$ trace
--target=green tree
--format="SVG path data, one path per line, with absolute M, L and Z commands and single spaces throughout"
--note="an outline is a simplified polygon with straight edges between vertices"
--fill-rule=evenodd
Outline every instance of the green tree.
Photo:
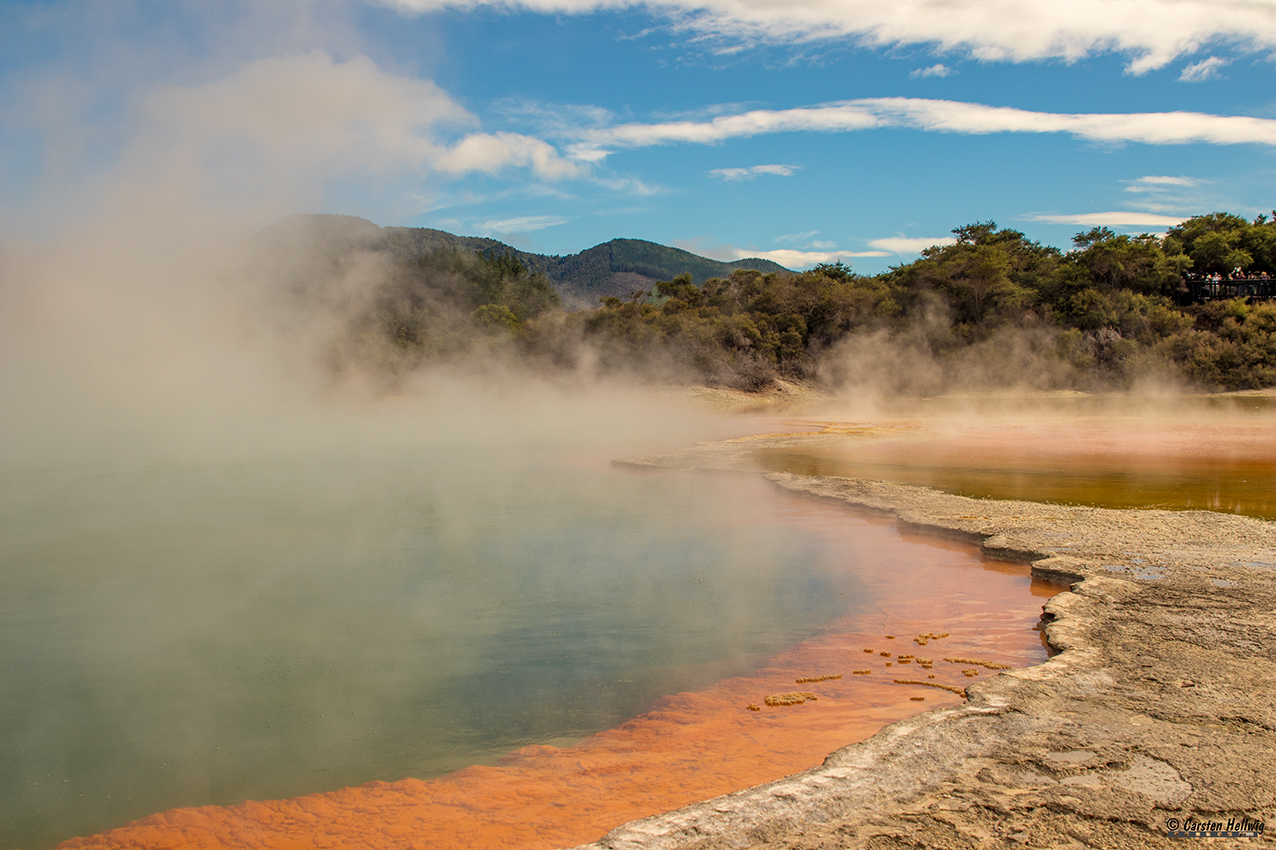
M 1219 212 L 1200 216 L 1195 216 L 1167 231 L 1166 247 L 1174 246 L 1191 260 L 1191 267 L 1194 272 L 1202 274 L 1227 274 L 1238 268 L 1247 269 L 1255 258 L 1242 245 L 1248 241 L 1248 235 L 1251 225 L 1245 218 L 1228 213 Z
M 1069 260 L 1085 273 L 1090 285 L 1106 290 L 1128 289 L 1142 294 L 1175 295 L 1183 289 L 1183 273 L 1188 264 L 1188 259 L 1182 255 L 1171 257 L 1166 255 L 1158 238 L 1147 234 L 1138 236 L 1118 235 L 1106 227 L 1096 227 L 1089 231 L 1075 235 L 1073 242 L 1078 249 L 1069 255 Z

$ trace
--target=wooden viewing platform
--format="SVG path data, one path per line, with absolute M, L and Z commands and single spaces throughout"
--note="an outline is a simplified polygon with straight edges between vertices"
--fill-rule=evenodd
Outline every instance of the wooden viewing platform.
M 1187 290 L 1186 299 L 1192 303 L 1239 298 L 1246 298 L 1256 300 L 1269 300 L 1276 299 L 1276 277 L 1264 272 L 1259 274 L 1207 275 L 1187 275 L 1184 280 Z

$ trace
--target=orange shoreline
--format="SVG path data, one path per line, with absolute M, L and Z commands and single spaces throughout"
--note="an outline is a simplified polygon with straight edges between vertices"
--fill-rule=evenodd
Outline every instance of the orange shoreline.
M 1026 568 L 977 562 L 974 547 L 935 541 L 934 556 L 861 577 L 875 602 L 876 614 L 856 614 L 855 631 L 831 631 L 776 656 L 751 676 L 730 678 L 702 690 L 664 697 L 647 713 L 567 747 L 531 746 L 512 752 L 494 766 L 473 766 L 436 779 L 380 782 L 284 800 L 169 810 L 105 832 L 60 843 L 59 850 L 294 848 L 498 848 L 541 850 L 592 841 L 619 824 L 814 767 L 832 750 L 869 737 L 886 725 L 928 709 L 959 704 L 962 697 L 933 687 L 895 684 L 892 679 L 921 680 L 933 675 L 936 683 L 960 686 L 971 683 L 970 664 L 943 662 L 944 656 L 1028 666 L 1046 658 L 1040 635 L 1033 630 L 1043 600 L 1059 589 L 1029 581 Z M 811 504 L 812 516 L 824 524 L 835 511 L 851 533 L 866 526 L 837 507 Z M 766 695 L 813 691 L 818 698 L 794 705 L 764 706 Z M 900 664 L 900 654 L 932 659 L 933 669 L 921 670 L 915 658 Z M 949 635 L 922 645 L 912 639 L 930 633 Z M 797 685 L 796 680 L 837 674 L 843 677 Z M 977 676 L 996 675 L 980 666 Z

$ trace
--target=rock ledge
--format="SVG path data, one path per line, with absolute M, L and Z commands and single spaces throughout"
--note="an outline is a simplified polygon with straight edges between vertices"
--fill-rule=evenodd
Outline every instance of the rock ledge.
M 1226 846 L 1275 844 L 1276 771 L 1276 523 L 1202 511 L 1113 510 L 967 498 L 888 482 L 773 474 L 766 477 L 785 489 L 895 518 L 902 528 L 976 541 L 989 558 L 1028 562 L 1038 578 L 1072 585 L 1045 605 L 1047 639 L 1057 654 L 1036 667 L 1003 673 L 970 686 L 966 705 L 925 713 L 889 726 L 868 740 L 835 751 L 820 767 L 784 779 L 621 826 L 582 850 L 712 850 L 719 848 L 1137 848 L 1182 846 L 1166 833 L 1188 819 L 1222 821 L 1247 819 L 1270 825 L 1262 838 L 1206 839 Z M 683 454 L 623 461 L 626 465 L 675 469 L 738 470 L 741 447 L 719 444 Z

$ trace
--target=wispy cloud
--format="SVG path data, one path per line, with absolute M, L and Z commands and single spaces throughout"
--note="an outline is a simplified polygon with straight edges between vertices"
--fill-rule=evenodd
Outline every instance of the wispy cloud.
M 819 234 L 818 229 L 801 233 L 787 234 L 775 237 L 776 243 L 791 243 L 798 249 L 806 250 L 815 249 L 822 251 L 829 251 L 836 248 L 836 242 L 825 240 L 816 240 L 811 238 Z
M 956 240 L 953 236 L 935 237 L 901 237 L 890 237 L 871 240 L 868 244 L 874 248 L 894 254 L 916 254 L 929 247 L 954 244 Z
M 799 165 L 766 164 L 740 168 L 724 168 L 711 170 L 708 175 L 726 181 L 734 181 L 751 180 L 760 175 L 790 176 L 800 169 Z
M 819 234 L 819 230 L 813 230 L 800 233 L 788 234 L 775 237 L 776 242 L 784 242 L 799 243 L 804 242 Z
M 941 63 L 924 68 L 917 69 L 909 73 L 909 79 L 915 79 L 931 77 L 936 77 L 945 78 L 958 72 Z
M 1139 74 L 1158 69 L 1213 42 L 1226 42 L 1237 49 L 1266 52 L 1276 46 L 1276 6 L 1253 0 L 1019 0 L 1008 2 L 905 0 L 665 0 L 657 3 L 646 0 L 381 0 L 405 11 L 429 12 L 445 8 L 470 9 L 484 6 L 530 10 L 553 14 L 584 14 L 605 10 L 640 7 L 667 15 L 673 27 L 704 37 L 734 41 L 741 45 L 843 39 L 871 46 L 927 45 L 938 53 L 967 55 L 979 60 L 1022 62 L 1054 58 L 1072 62 L 1090 55 L 1114 53 L 1128 57 L 1128 72 Z
M 1203 60 L 1186 66 L 1179 77 L 1179 81 L 1193 83 L 1202 82 L 1219 77 L 1219 70 L 1229 64 L 1231 60 L 1215 56 L 1211 56 Z
M 649 184 L 635 177 L 596 177 L 593 182 L 617 193 L 643 197 L 662 194 L 670 191 L 664 186 Z
M 1168 187 L 1195 187 L 1201 185 L 1202 181 L 1195 178 L 1177 176 L 1159 176 L 1151 175 L 1142 177 L 1129 181 L 1123 181 L 1129 184 L 1123 191 L 1134 193 L 1139 193 L 1163 191 Z
M 966 134 L 1017 133 L 1065 133 L 1081 139 L 1107 143 L 1182 144 L 1194 143 L 1276 145 L 1276 119 L 1183 112 L 1145 113 L 1049 113 L 955 101 L 896 97 L 852 100 L 781 110 L 757 110 L 700 121 L 624 124 L 609 128 L 581 131 L 580 140 L 569 148 L 570 156 L 595 161 L 604 158 L 611 149 L 682 143 L 717 144 L 730 139 L 785 132 L 845 132 L 894 128 Z
M 1141 212 L 1119 211 L 1060 215 L 1052 214 L 1036 214 L 1023 217 L 1025 221 L 1037 221 L 1047 223 L 1086 226 L 1135 227 L 1173 227 L 1186 220 L 1186 216 L 1170 216 Z
M 571 220 L 567 217 L 548 215 L 534 215 L 483 222 L 479 227 L 481 232 L 507 234 L 532 232 L 567 223 Z
M 1133 196 L 1128 202 L 1133 206 L 1145 211 L 1157 213 L 1167 213 L 1191 210 L 1197 210 L 1210 204 L 1201 189 L 1208 181 L 1186 176 L 1151 175 L 1125 181 L 1123 192 Z
M 739 249 L 731 249 L 728 258 L 733 259 L 756 258 L 767 259 L 791 269 L 801 269 L 824 263 L 832 263 L 859 257 L 884 257 L 890 254 L 886 251 L 866 251 L 862 252 L 842 251 L 809 251 L 793 249 L 777 249 L 766 251 Z
M 532 126 L 539 132 L 550 132 L 567 127 L 602 126 L 614 122 L 615 117 L 611 110 L 597 105 L 581 104 L 548 103 L 525 98 L 506 98 L 497 100 L 489 104 L 490 111 L 512 120 L 523 122 Z

